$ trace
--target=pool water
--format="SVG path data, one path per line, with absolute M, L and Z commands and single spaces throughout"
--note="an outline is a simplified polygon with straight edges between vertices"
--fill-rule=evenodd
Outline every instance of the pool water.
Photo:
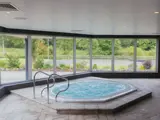
M 70 83 L 70 86 L 68 90 L 59 94 L 58 97 L 64 100 L 80 100 L 78 101 L 85 100 L 93 100 L 104 99 L 108 100 L 110 98 L 117 97 L 118 95 L 122 95 L 124 92 L 125 94 L 134 90 L 136 89 L 132 86 L 132 85 L 124 83 L 112 81 L 107 80 L 103 79 L 95 78 L 85 78 L 83 79 L 74 81 Z M 67 83 L 61 83 L 51 88 L 52 97 L 53 96 L 54 96 L 61 90 L 65 89 L 67 85 L 65 84 Z

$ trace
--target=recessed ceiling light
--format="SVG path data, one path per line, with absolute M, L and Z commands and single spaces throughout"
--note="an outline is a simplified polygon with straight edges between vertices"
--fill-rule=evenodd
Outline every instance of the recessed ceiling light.
M 84 30 L 71 30 L 71 32 L 82 32 Z
M 154 12 L 155 14 L 159 14 L 159 12 Z
M 5 12 L 8 14 L 10 14 L 10 12 Z
M 13 19 L 20 20 L 27 20 L 27 18 L 25 17 L 16 17 Z

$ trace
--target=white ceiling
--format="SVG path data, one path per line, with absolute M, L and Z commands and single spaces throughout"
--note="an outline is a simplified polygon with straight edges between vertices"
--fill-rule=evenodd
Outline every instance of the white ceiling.
M 20 10 L 17 12 L 12 12 L 8 14 L 4 11 L 0 11 L 0 26 L 12 28 L 16 28 L 36 30 L 52 31 L 65 32 L 74 32 L 71 30 L 84 30 L 79 33 L 92 34 L 132 34 L 130 35 L 139 34 L 160 34 L 160 14 L 154 14 L 154 12 L 159 11 L 160 13 L 160 0 L 0 0 L 0 2 L 10 2 Z M 16 17 L 24 17 L 28 20 L 19 20 L 13 19 Z

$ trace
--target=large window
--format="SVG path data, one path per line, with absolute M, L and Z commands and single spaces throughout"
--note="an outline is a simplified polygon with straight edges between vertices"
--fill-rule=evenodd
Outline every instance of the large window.
M 89 72 L 91 68 L 93 72 L 96 71 L 128 72 L 156 72 L 157 68 L 157 47 L 156 49 L 157 43 L 157 39 L 140 39 L 124 38 L 126 39 L 119 38 L 115 38 L 111 39 L 107 38 L 98 38 L 94 39 L 86 38 L 76 38 L 74 42 L 73 37 L 54 37 L 57 38 L 53 40 L 53 37 L 47 36 L 31 36 L 32 44 L 32 56 L 24 56 L 30 51 L 25 50 L 25 40 L 28 36 L 21 35 L 1 34 L 0 37 L 0 80 L 2 84 L 26 80 L 26 57 L 29 62 L 27 62 L 29 65 L 32 60 L 32 78 L 36 71 L 40 70 L 49 74 L 51 74 L 55 72 L 60 75 L 66 75 L 74 73 L 73 69 L 76 68 L 76 73 Z M 45 78 L 48 77 L 42 74 L 38 74 L 37 78 Z M 26 44 L 26 47 L 30 48 L 30 44 Z M 91 47 L 92 42 L 92 49 Z M 75 60 L 72 59 L 75 58 Z M 72 65 L 75 64 L 75 66 Z
M 86 38 L 77 38 L 76 41 L 76 71 L 77 73 L 84 72 L 88 72 L 90 68 L 90 58 L 89 60 L 90 56 L 89 58 L 90 50 L 90 42 L 89 42 L 90 40 Z
M 25 69 L 25 38 L 26 36 L 17 35 L 1 34 L 0 37 L 0 72 L 1 76 L 0 77 L 2 84 L 7 83 L 15 82 L 19 81 L 23 81 L 26 80 Z
M 112 53 L 112 40 L 110 39 L 93 39 L 92 42 L 92 70 L 95 71 L 111 71 L 111 67 Z
M 53 73 L 53 41 L 52 37 L 40 36 L 32 36 L 32 77 L 35 73 L 36 72 L 40 70 L 49 74 Z M 42 74 L 38 74 L 36 78 L 46 78 L 46 76 Z
M 72 74 L 73 74 L 73 38 L 60 37 L 56 37 L 56 73 L 61 75 Z
M 130 71 L 129 72 L 134 70 L 134 65 L 133 61 L 134 57 L 134 40 L 132 39 L 115 39 L 114 44 L 114 59 L 115 57 L 114 66 L 114 70 L 117 71 L 128 71 L 126 72 Z
M 136 60 L 137 71 L 147 72 L 148 71 L 156 71 L 156 39 L 138 39 L 137 42 L 137 62 Z

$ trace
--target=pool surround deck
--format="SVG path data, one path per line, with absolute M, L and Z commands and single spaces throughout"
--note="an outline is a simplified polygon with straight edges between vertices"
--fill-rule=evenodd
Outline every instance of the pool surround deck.
M 33 92 L 32 94 L 33 89 L 32 87 L 16 90 L 12 91 L 12 93 L 16 94 L 22 97 L 24 97 L 31 100 L 44 105 L 50 108 L 57 110 L 57 113 L 62 114 L 81 114 L 85 113 L 89 114 L 102 113 L 112 113 L 119 112 L 128 107 L 147 98 L 149 98 L 152 96 L 152 92 L 149 90 L 145 88 L 140 84 L 137 84 L 136 81 L 132 81 L 128 79 L 126 80 L 122 80 L 123 82 L 127 82 L 127 83 L 131 82 L 132 84 L 138 88 L 138 90 L 137 91 L 132 93 L 107 102 L 103 102 L 85 103 L 71 103 L 55 102 L 52 100 L 50 100 L 50 104 L 47 104 L 47 100 L 46 99 L 41 97 L 40 92 L 40 90 L 46 86 L 42 85 L 44 86 L 37 86 L 36 89 L 36 99 L 33 99 Z

